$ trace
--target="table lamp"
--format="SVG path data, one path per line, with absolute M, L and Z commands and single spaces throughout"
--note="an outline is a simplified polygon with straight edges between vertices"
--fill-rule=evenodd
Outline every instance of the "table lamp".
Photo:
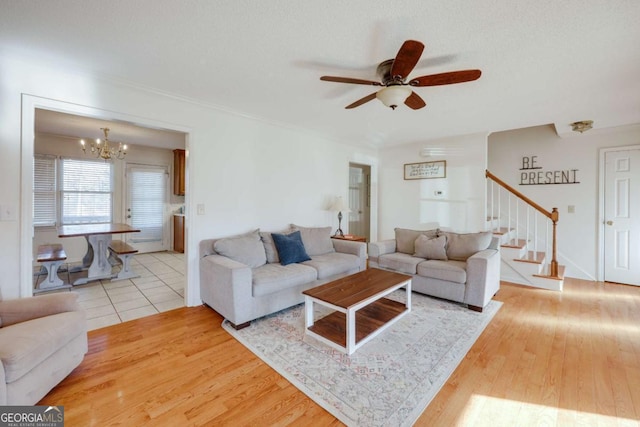
M 334 212 L 338 212 L 339 225 L 334 235 L 344 237 L 344 234 L 341 228 L 341 221 L 343 217 L 342 212 L 349 213 L 350 211 L 349 207 L 345 204 L 341 196 L 338 196 L 331 205 L 329 209 Z

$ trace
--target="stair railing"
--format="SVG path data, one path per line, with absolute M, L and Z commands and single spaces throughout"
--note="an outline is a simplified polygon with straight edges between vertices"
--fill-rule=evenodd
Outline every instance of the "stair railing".
M 495 184 L 507 191 L 507 231 L 510 232 L 512 224 L 511 207 L 511 195 L 515 196 L 527 205 L 525 231 L 525 241 L 528 242 L 530 234 L 530 218 L 529 213 L 531 207 L 552 222 L 552 233 L 551 256 L 549 275 L 550 277 L 559 278 L 559 267 L 557 259 L 557 223 L 559 219 L 559 214 L 558 209 L 554 207 L 551 212 L 548 211 L 523 194 L 500 179 L 486 169 L 486 177 L 491 181 L 491 186 L 489 194 L 490 198 L 491 214 L 491 224 L 496 216 L 495 210 L 497 205 L 497 218 L 501 219 L 502 211 L 502 204 L 500 194 L 500 188 L 498 188 L 497 203 L 494 188 Z M 533 227 L 533 250 L 535 255 L 537 249 L 538 231 L 537 218 L 534 214 Z M 518 242 L 520 231 L 520 219 L 519 204 L 516 202 L 515 227 L 516 234 L 515 238 Z M 545 248 L 549 248 L 548 247 L 548 222 L 545 223 Z M 501 225 L 499 222 L 496 227 L 499 229 Z M 548 249 L 544 250 L 548 253 Z

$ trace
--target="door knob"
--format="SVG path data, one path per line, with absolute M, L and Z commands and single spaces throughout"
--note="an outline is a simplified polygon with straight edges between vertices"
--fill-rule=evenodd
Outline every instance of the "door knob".
M 606 224 L 610 226 L 613 225 L 613 221 L 609 220 L 605 222 L 607 223 Z
M 127 215 L 127 218 L 131 218 L 131 215 Z

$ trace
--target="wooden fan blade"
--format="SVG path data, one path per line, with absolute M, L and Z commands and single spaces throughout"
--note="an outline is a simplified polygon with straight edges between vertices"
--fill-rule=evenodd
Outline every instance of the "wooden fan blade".
M 345 107 L 345 109 L 351 109 L 359 106 L 376 98 L 376 96 L 377 92 L 375 92 L 371 94 L 358 100 L 351 104 Z
M 476 69 L 472 70 L 464 70 L 430 75 L 418 77 L 410 80 L 408 85 L 421 87 L 424 86 L 432 86 L 453 84 L 477 80 L 481 75 L 481 71 Z
M 424 49 L 424 46 L 421 42 L 413 40 L 408 40 L 404 42 L 394 60 L 390 74 L 392 78 L 399 77 L 397 78 L 405 79 L 417 64 Z
M 416 110 L 425 107 L 426 105 L 425 101 L 417 94 L 415 92 L 411 92 L 413 93 L 405 100 L 405 105 L 406 105 L 412 109 Z
M 342 83 L 358 84 L 367 85 L 380 86 L 383 85 L 379 82 L 367 80 L 359 79 L 345 77 L 323 76 L 319 80 L 328 81 Z

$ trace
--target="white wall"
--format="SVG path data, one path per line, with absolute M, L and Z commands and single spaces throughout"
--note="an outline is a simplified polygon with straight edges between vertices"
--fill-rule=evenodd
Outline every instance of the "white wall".
M 417 229 L 439 228 L 462 232 L 477 232 L 485 229 L 486 210 L 485 171 L 487 160 L 487 134 L 476 134 L 380 149 L 380 174 L 379 233 L 381 239 L 394 238 L 394 227 Z M 438 160 L 446 160 L 446 178 L 442 179 L 404 180 L 404 164 Z M 430 158 L 421 157 L 420 151 L 427 148 L 433 154 Z M 435 191 L 443 191 L 443 196 L 436 195 Z
M 375 152 L 338 143 L 300 130 L 283 127 L 124 85 L 62 71 L 46 65 L 0 56 L 0 194 L 0 203 L 18 210 L 16 220 L 0 221 L 0 233 L 3 237 L 0 247 L 0 288 L 4 298 L 29 295 L 31 287 L 31 190 L 22 192 L 21 179 L 28 181 L 32 175 L 33 133 L 33 110 L 38 107 L 113 120 L 123 120 L 141 125 L 187 132 L 187 276 L 188 282 L 186 296 L 188 305 L 199 305 L 198 244 L 202 239 L 229 235 L 259 227 L 266 230 L 281 228 L 292 222 L 302 225 L 330 225 L 337 228 L 337 217 L 325 210 L 333 196 L 347 197 L 349 161 L 374 164 L 373 171 L 377 173 Z M 204 215 L 196 215 L 198 205 L 204 206 Z
M 596 281 L 599 262 L 598 255 L 598 234 L 601 230 L 598 214 L 599 195 L 598 190 L 599 150 L 602 148 L 640 144 L 640 127 L 632 126 L 600 130 L 596 129 L 567 138 L 559 138 L 552 125 L 494 133 L 489 136 L 489 170 L 501 179 L 521 192 L 547 210 L 557 206 L 559 211 L 558 232 L 558 253 L 559 263 L 566 266 L 565 276 Z M 519 185 L 522 161 L 526 157 L 537 156 L 538 164 L 544 170 L 578 169 L 577 176 L 578 184 L 542 185 Z M 570 205 L 575 206 L 575 213 L 567 213 Z

